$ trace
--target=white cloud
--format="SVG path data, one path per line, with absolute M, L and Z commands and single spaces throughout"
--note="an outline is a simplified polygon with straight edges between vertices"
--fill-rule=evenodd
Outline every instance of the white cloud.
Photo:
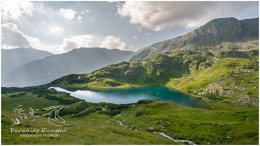
M 67 52 L 72 50 L 73 49 L 83 47 L 101 47 L 109 49 L 119 49 L 124 50 L 129 49 L 132 47 L 128 47 L 125 42 L 123 42 L 120 38 L 113 36 L 107 36 L 103 37 L 99 36 L 95 36 L 90 34 L 81 35 L 64 38 L 61 44 L 49 45 L 42 44 L 40 40 L 38 38 L 29 36 L 25 34 L 19 30 L 16 24 L 12 23 L 1 24 L 2 33 L 1 36 L 2 42 L 1 47 L 6 49 L 10 48 L 29 47 L 50 52 L 56 54 Z M 54 27 L 54 32 L 59 31 L 61 30 L 59 29 Z
M 120 38 L 113 36 L 106 36 L 102 42 L 101 43 L 100 47 L 102 47 L 110 49 L 114 49 L 127 50 L 128 48 L 126 44 L 126 43 L 123 42 Z
M 86 34 L 88 35 L 84 35 L 74 36 L 69 38 L 65 38 L 63 41 L 61 46 L 59 47 L 65 51 L 69 51 L 75 48 L 86 47 L 97 47 L 98 45 L 97 41 L 98 43 L 99 38 L 92 35 Z
M 258 7 L 257 2 L 190 2 L 192 1 L 186 2 L 177 1 L 173 2 L 168 1 L 166 2 L 160 2 L 152 1 L 154 2 L 142 1 L 144 2 L 138 1 L 127 1 L 124 3 L 118 4 L 118 14 L 123 17 L 126 17 L 130 19 L 130 23 L 135 24 L 141 25 L 143 27 L 151 29 L 155 31 L 159 31 L 164 29 L 167 27 L 179 25 L 184 26 L 188 28 L 194 28 L 200 26 L 214 18 L 235 16 L 235 17 L 249 10 L 253 7 Z
M 110 49 L 116 49 L 125 50 L 131 48 L 127 46 L 125 42 L 123 42 L 120 38 L 113 36 L 111 36 L 101 37 L 88 34 L 84 35 L 74 36 L 73 37 L 67 38 L 64 39 L 60 47 L 60 49 L 65 51 L 66 52 L 71 50 L 75 48 L 86 47 L 100 47 Z
M 60 13 L 64 18 L 69 20 L 73 20 L 75 16 L 77 13 L 77 12 L 71 9 L 66 9 L 60 8 L 60 12 L 59 10 Z
M 133 36 L 134 39 L 138 39 L 140 37 L 136 36 Z
M 82 16 L 78 16 L 77 18 L 78 20 L 82 20 L 84 18 Z
M 52 26 L 49 28 L 49 32 L 52 34 L 59 34 L 63 33 L 63 29 L 61 27 L 57 26 Z
M 16 20 L 24 16 L 32 16 L 32 11 L 34 7 L 34 5 L 33 3 L 28 1 L 24 1 L 14 0 L 15 1 L 9 0 L 5 0 L 1 1 L 2 4 L 1 9 L 2 17 L 8 19 L 16 19 Z
M 88 9 L 85 10 L 86 13 L 90 13 L 90 10 Z
M 120 1 L 112 0 L 108 0 L 105 2 L 112 3 L 118 3 Z
M 1 33 L 1 46 L 2 48 L 19 47 L 28 47 L 30 46 L 30 42 L 28 41 L 28 37 L 23 33 L 19 30 L 18 29 L 16 24 L 12 23 L 5 23 L 7 24 L 2 24 L 1 27 L 2 32 Z
M 69 51 L 75 48 L 78 48 L 79 46 L 78 42 L 75 41 L 70 39 L 64 39 L 62 45 L 61 44 L 61 49 L 62 49 L 67 52 L 68 51 Z
M 9 46 L 24 47 L 29 47 L 38 48 L 40 46 L 40 42 L 39 39 L 34 37 L 28 36 L 19 30 L 16 24 L 12 23 L 6 23 L 8 24 L 3 24 L 1 25 L 2 31 L 2 35 L 1 33 L 2 39 L 2 44 L 6 46 L 11 45 Z
M 29 36 L 25 34 L 21 31 L 18 28 L 16 24 L 12 23 L 5 23 L 7 24 L 2 24 L 1 27 L 2 32 L 1 33 L 1 48 L 9 49 L 14 48 L 27 47 L 31 47 L 37 49 L 46 51 L 54 53 L 62 53 L 63 50 L 56 49 L 59 48 L 55 45 L 49 46 L 51 45 L 46 45 L 42 44 L 38 38 Z

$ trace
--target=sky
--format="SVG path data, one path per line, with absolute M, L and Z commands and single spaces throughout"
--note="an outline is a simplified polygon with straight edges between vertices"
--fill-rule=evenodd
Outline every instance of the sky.
M 62 1 L 42 1 L 44 2 L 36 1 L 17 1 L 3 0 L 1 7 L 1 48 L 9 49 L 23 47 L 29 47 L 50 52 L 56 54 L 64 53 L 70 51 L 75 48 L 86 47 L 101 47 L 109 49 L 115 49 L 136 51 L 157 42 L 180 36 L 201 26 L 213 19 L 227 17 L 234 17 L 238 19 L 246 19 L 259 17 L 259 3 L 256 1 L 252 2 L 234 1 L 230 2 L 226 1 L 203 1 L 199 2 L 193 1 L 168 1 L 164 2 L 134 1 L 119 2 L 107 1 L 78 1 Z

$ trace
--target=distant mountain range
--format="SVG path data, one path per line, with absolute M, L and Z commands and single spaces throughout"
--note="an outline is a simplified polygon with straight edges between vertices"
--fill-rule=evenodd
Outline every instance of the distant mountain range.
M 224 18 L 214 19 L 202 26 L 197 29 L 182 36 L 156 43 L 137 52 L 137 53 L 130 61 L 130 62 L 143 60 L 157 54 L 177 49 L 180 50 L 194 50 L 197 46 L 204 45 L 211 45 L 218 44 L 222 42 L 233 42 L 252 39 L 258 39 L 259 25 L 259 18 L 241 20 L 237 20 L 237 19 L 232 17 L 230 18 Z
M 17 66 L 2 77 L 2 85 L 7 87 L 14 86 L 18 87 L 27 86 L 32 86 L 44 84 L 66 75 L 88 73 L 99 69 L 108 65 L 119 63 L 125 61 L 135 62 L 147 59 L 155 55 L 164 54 L 170 51 L 194 51 L 199 50 L 202 48 L 207 51 L 212 48 L 216 49 L 222 47 L 218 45 L 229 47 L 224 51 L 233 51 L 229 48 L 237 49 L 233 46 L 241 46 L 234 43 L 238 42 L 245 42 L 249 40 L 258 40 L 259 36 L 258 32 L 259 30 L 259 20 L 258 18 L 242 20 L 238 20 L 235 18 L 218 18 L 211 21 L 197 29 L 182 36 L 156 43 L 135 53 L 129 51 L 111 50 L 103 48 L 83 48 L 75 49 L 67 53 L 56 55 L 47 54 L 40 59 L 29 61 L 25 64 L 18 61 L 22 65 Z M 223 52 L 226 54 L 240 54 L 244 52 Z M 229 45 L 221 44 L 225 42 L 230 42 L 234 44 Z M 8 66 L 7 61 L 2 61 L 5 63 L 1 66 Z M 243 46 L 241 50 L 247 50 L 245 46 Z M 151 80 L 152 76 L 146 79 Z M 10 61 L 10 65 L 15 64 Z M 38 55 L 29 55 L 33 57 Z M 247 52 L 246 56 L 250 56 Z M 243 44 L 247 46 L 247 43 Z M 249 48 L 251 44 L 250 42 Z
M 53 55 L 51 53 L 35 49 L 31 48 L 16 48 L 14 49 L 2 49 L 1 52 L 1 73 L 2 79 L 4 79 L 6 75 L 16 68 L 29 62 L 44 58 L 45 57 Z
M 123 51 L 115 49 L 112 50 L 103 48 L 78 48 L 80 49 L 75 49 L 67 53 L 55 55 L 50 56 L 46 57 L 47 55 L 51 55 L 50 53 L 45 56 L 45 58 L 30 60 L 27 61 L 26 64 L 22 64 L 16 65 L 16 68 L 6 74 L 2 78 L 2 86 L 7 87 L 16 87 L 33 86 L 48 83 L 57 78 L 61 77 L 65 75 L 76 73 L 86 73 L 91 72 L 105 66 L 112 64 L 118 63 L 123 61 L 127 61 L 133 56 L 134 52 L 128 51 Z M 18 64 L 17 62 L 13 62 L 9 61 L 7 57 L 4 57 L 4 66 L 12 65 L 13 64 Z M 37 55 L 30 54 L 31 57 L 37 57 Z M 20 51 L 17 53 L 21 55 Z M 5 68 L 1 69 L 5 71 Z M 4 55 L 2 53 L 2 58 Z

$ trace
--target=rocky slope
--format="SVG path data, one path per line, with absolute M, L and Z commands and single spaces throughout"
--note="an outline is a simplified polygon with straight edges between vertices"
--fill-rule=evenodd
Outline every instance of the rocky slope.
M 211 21 L 197 29 L 182 36 L 164 41 L 156 43 L 150 46 L 139 51 L 130 61 L 132 62 L 145 59 L 156 54 L 165 52 L 171 50 L 181 49 L 190 50 L 196 50 L 197 46 L 204 45 L 215 45 L 224 42 L 232 42 L 245 40 L 252 39 L 258 39 L 259 22 L 258 18 L 242 20 L 238 20 L 232 17 L 230 18 L 223 18 L 215 19 Z

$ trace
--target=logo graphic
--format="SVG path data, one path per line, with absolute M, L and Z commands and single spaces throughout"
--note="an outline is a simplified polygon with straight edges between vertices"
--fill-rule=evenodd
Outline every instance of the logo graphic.
M 37 114 L 38 111 L 40 111 L 40 109 L 34 109 L 31 107 L 25 107 L 22 105 L 16 105 L 18 106 L 14 107 L 13 112 L 15 113 L 15 117 L 11 119 L 13 123 L 12 126 L 18 125 L 24 123 L 25 120 L 34 121 L 39 117 L 44 117 L 48 116 L 47 122 L 50 124 L 57 126 L 67 126 L 66 122 L 59 114 L 59 113 L 63 108 L 63 106 L 61 105 L 55 106 L 51 106 L 41 109 L 46 112 L 45 113 L 41 115 Z

